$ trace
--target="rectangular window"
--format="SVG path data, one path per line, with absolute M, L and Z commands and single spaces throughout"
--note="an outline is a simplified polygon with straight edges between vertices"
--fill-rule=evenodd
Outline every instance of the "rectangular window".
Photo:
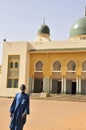
M 13 62 L 10 62 L 9 64 L 9 68 L 13 68 Z
M 18 79 L 14 79 L 14 88 L 18 88 Z
M 18 62 L 15 62 L 15 68 L 18 68 Z
M 7 80 L 8 84 L 7 82 L 7 88 L 18 88 L 19 74 L 19 70 L 20 56 L 18 55 L 9 55 L 8 58 L 8 66 L 9 64 L 8 69 L 8 80 L 7 78 L 8 82 Z
M 8 86 L 7 84 L 8 88 L 12 88 L 12 79 L 8 79 Z

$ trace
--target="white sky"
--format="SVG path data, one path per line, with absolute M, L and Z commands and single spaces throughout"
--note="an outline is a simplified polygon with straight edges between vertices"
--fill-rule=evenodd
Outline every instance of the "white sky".
M 84 16 L 85 14 L 85 7 L 86 1 L 84 0 L 0 0 L 0 65 L 2 61 L 2 49 L 3 39 L 5 39 L 8 41 L 32 41 L 36 38 L 37 32 L 39 28 L 42 25 L 43 21 L 44 16 L 45 18 L 45 22 L 49 27 L 50 28 L 51 40 L 67 40 L 69 37 L 69 33 L 72 26 L 76 21 L 78 19 Z

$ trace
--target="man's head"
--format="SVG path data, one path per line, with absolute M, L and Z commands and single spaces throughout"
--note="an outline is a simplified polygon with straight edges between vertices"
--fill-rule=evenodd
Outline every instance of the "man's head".
M 27 87 L 23 84 L 21 84 L 20 89 L 23 93 L 24 92 L 26 88 Z

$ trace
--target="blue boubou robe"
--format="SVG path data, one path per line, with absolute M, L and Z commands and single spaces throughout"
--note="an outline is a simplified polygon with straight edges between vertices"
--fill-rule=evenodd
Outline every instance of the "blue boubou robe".
M 26 113 L 24 114 L 30 114 L 29 107 L 30 103 L 29 102 L 29 96 L 25 93 L 17 93 L 14 99 L 10 108 L 10 113 L 12 114 L 10 126 L 10 130 L 23 130 L 23 127 L 26 121 L 26 115 L 23 119 L 22 117 L 22 114 Z

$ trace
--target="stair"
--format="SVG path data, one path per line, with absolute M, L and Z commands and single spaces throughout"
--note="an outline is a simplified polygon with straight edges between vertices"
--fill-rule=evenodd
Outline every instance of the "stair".
M 69 95 L 63 94 L 57 95 L 59 94 L 55 95 L 51 94 L 50 97 L 47 97 L 48 100 L 53 100 L 66 101 L 73 101 L 86 102 L 86 95 L 75 95 L 67 94 Z
M 79 95 L 65 94 L 49 94 L 49 96 L 45 98 L 41 98 L 41 93 L 31 93 L 30 95 L 31 99 L 42 99 L 51 100 L 64 101 L 71 101 L 82 102 L 86 102 L 86 95 Z
M 40 93 L 31 93 L 30 96 L 31 99 L 40 99 Z

